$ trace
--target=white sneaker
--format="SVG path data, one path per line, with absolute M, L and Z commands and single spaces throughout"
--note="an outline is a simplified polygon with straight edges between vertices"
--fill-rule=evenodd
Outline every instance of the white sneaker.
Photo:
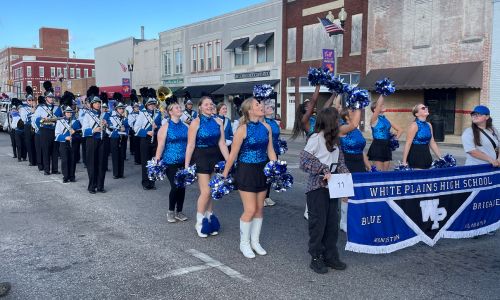
M 205 238 L 209 236 L 208 235 L 201 232 L 202 224 L 200 223 L 196 223 L 195 226 L 196 231 L 199 237 Z
M 306 206 L 306 209 L 304 213 L 304 217 L 307 221 L 308 219 L 308 211 Z
M 175 215 L 174 211 L 168 211 L 167 214 L 167 222 L 171 223 L 175 223 L 176 222 Z
M 270 198 L 265 198 L 264 202 L 264 206 L 274 206 L 276 203 Z

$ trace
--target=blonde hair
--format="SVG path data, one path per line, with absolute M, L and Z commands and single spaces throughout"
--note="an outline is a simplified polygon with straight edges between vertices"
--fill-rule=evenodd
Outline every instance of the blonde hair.
M 177 105 L 177 106 L 181 106 L 177 103 L 176 102 L 169 104 L 167 107 L 167 111 L 170 117 L 170 112 L 172 111 L 173 107 Z
M 417 104 L 413 107 L 412 112 L 413 116 L 416 117 L 417 112 L 418 114 L 419 109 L 419 105 L 423 105 L 420 103 L 418 104 Z
M 243 125 L 248 123 L 250 119 L 249 112 L 251 110 L 252 106 L 253 100 L 257 100 L 253 97 L 250 97 L 243 101 L 243 102 L 241 105 L 241 112 L 242 116 L 241 117 L 239 120 L 239 126 Z

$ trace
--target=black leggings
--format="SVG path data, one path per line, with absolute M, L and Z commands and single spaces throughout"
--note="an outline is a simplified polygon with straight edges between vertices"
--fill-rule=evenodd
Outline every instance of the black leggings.
M 185 188 L 179 188 L 175 185 L 174 180 L 175 175 L 178 170 L 183 168 L 185 166 L 182 164 L 169 164 L 167 171 L 167 177 L 170 183 L 171 188 L 169 195 L 169 210 L 172 211 L 182 212 L 185 196 Z

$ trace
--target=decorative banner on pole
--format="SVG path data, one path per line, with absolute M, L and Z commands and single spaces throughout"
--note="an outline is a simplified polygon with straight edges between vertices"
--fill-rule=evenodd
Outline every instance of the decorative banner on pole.
M 346 250 L 372 254 L 389 253 L 415 244 L 421 241 L 432 247 L 441 238 L 468 238 L 494 231 L 500 228 L 500 190 L 499 186 L 500 170 L 489 165 L 455 167 L 449 168 L 413 171 L 362 173 L 353 174 L 355 196 L 349 199 L 347 224 L 348 234 Z
M 130 79 L 128 78 L 122 78 L 122 94 L 125 96 L 129 96 L 131 87 L 130 86 Z
M 322 50 L 323 54 L 322 68 L 324 69 L 326 68 L 330 70 L 330 72 L 335 72 L 335 51 L 332 49 L 324 49 Z

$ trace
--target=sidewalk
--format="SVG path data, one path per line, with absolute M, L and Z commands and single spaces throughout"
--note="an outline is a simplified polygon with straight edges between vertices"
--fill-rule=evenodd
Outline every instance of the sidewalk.
M 445 135 L 445 139 L 444 142 L 438 142 L 438 145 L 442 146 L 453 147 L 461 148 L 462 147 L 461 136 L 457 135 Z M 371 143 L 372 139 L 372 137 L 371 132 L 364 131 L 363 135 L 367 141 L 367 142 Z M 291 136 L 292 132 L 291 130 L 283 129 L 282 128 L 281 133 L 281 134 L 287 136 Z M 402 146 L 405 142 L 406 141 L 402 139 L 399 141 Z M 406 137 L 403 134 L 403 138 Z

